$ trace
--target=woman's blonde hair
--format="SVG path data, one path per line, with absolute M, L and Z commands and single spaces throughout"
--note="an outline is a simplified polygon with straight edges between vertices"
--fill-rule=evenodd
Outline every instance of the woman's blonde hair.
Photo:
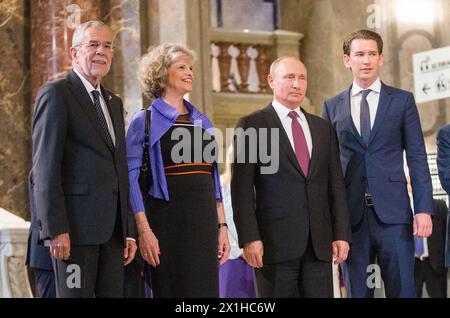
M 147 53 L 142 56 L 139 66 L 138 73 L 138 78 L 145 95 L 150 98 L 158 98 L 162 96 L 168 79 L 168 69 L 174 60 L 175 59 L 181 56 L 186 56 L 190 58 L 194 61 L 195 57 L 195 53 L 191 50 L 179 44 L 167 43 L 163 43 L 158 46 L 149 48 Z

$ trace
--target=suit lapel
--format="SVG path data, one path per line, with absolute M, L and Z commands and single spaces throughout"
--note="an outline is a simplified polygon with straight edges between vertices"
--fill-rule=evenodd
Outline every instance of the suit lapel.
M 341 105 L 339 105 L 339 108 L 343 110 L 345 122 L 346 122 L 346 125 L 357 140 L 361 145 L 361 146 L 365 148 L 366 146 L 364 141 L 357 129 L 353 120 L 351 113 L 351 98 L 350 100 L 352 86 L 350 86 L 347 91 L 345 91 L 342 99 L 341 100 Z
M 389 90 L 387 86 L 382 83 L 381 84 L 380 96 L 374 124 L 370 135 L 369 141 L 369 145 L 375 137 L 383 121 L 388 109 L 392 97 Z
M 85 87 L 79 78 L 73 70 L 68 74 L 67 78 L 70 84 L 70 89 L 72 93 L 78 102 L 81 108 L 85 113 L 99 135 L 111 151 L 114 152 L 114 150 L 110 148 L 107 137 L 101 125 L 100 121 L 96 112 L 92 101 Z
M 115 149 L 117 149 L 119 145 L 118 145 L 120 138 L 117 138 L 118 135 L 121 134 L 120 130 L 122 119 L 122 114 L 120 111 L 120 107 L 117 107 L 119 106 L 113 104 L 113 99 L 110 93 L 101 86 L 102 94 L 104 97 L 111 119 L 113 126 L 114 131 L 116 138 L 115 142 L 116 141 Z
M 288 137 L 280 120 L 278 115 L 272 105 L 270 104 L 262 111 L 265 115 L 265 119 L 267 123 L 269 128 L 279 128 L 279 134 L 280 142 L 279 140 L 280 147 L 287 155 L 289 159 L 294 166 L 303 177 L 305 177 L 301 169 L 297 159 L 294 151 L 291 145 Z

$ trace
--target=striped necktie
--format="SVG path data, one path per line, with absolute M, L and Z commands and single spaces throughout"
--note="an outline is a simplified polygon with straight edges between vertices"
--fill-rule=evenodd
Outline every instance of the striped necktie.
M 107 124 L 101 105 L 99 95 L 100 97 L 100 93 L 96 90 L 94 90 L 90 93 L 92 93 L 94 98 L 94 103 L 95 109 L 99 119 L 103 132 L 105 135 L 107 140 L 108 146 L 110 149 L 114 149 L 114 145 L 110 134 L 108 128 Z

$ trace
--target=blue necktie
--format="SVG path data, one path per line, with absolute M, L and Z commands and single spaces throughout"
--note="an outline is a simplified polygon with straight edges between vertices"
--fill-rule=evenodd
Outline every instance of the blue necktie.
M 367 100 L 367 96 L 370 92 L 372 90 L 369 89 L 361 91 L 360 114 L 360 129 L 361 135 L 366 145 L 368 145 L 369 140 L 371 131 L 370 117 L 369 106 Z
M 415 240 L 415 254 L 417 257 L 421 257 L 424 253 L 424 243 L 423 238 L 416 237 Z

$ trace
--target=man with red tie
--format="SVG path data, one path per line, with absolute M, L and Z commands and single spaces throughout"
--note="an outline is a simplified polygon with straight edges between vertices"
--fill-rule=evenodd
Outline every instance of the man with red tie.
M 244 249 L 243 257 L 255 270 L 259 297 L 333 297 L 332 280 L 332 261 L 338 264 L 347 258 L 351 233 L 342 172 L 340 166 L 336 135 L 331 125 L 319 117 L 310 114 L 300 107 L 305 96 L 307 85 L 307 72 L 302 62 L 295 57 L 286 56 L 276 59 L 271 66 L 267 81 L 273 90 L 274 101 L 265 108 L 240 119 L 238 123 L 234 146 L 236 150 L 233 167 L 231 187 L 233 211 L 240 244 Z M 278 169 L 266 169 L 275 165 Z

